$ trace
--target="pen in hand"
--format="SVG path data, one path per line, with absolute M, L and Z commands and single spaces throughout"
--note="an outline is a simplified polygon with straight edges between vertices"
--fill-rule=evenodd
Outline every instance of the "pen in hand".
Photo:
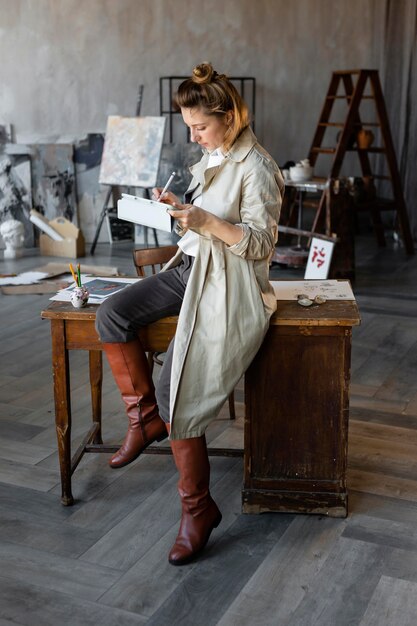
M 157 201 L 160 202 L 161 202 L 162 197 L 166 192 L 171 184 L 176 174 L 175 170 L 170 176 L 167 182 L 163 188 L 161 192 Z

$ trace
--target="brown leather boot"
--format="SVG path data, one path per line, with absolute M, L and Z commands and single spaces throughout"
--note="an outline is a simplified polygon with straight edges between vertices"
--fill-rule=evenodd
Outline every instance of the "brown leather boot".
M 112 468 L 120 468 L 135 460 L 153 441 L 160 441 L 168 437 L 164 422 L 159 416 L 155 396 L 154 387 L 145 353 L 139 339 L 126 343 L 102 343 L 109 362 L 113 375 L 121 393 L 129 420 L 128 430 L 121 447 L 110 459 L 109 464 Z
M 174 565 L 183 565 L 190 562 L 203 550 L 209 539 L 212 530 L 218 526 L 222 518 L 220 511 L 211 496 L 209 490 L 210 467 L 208 457 L 205 436 L 195 438 L 170 441 L 173 456 L 180 476 L 178 488 L 182 504 L 182 516 L 178 535 L 169 555 L 169 562 Z

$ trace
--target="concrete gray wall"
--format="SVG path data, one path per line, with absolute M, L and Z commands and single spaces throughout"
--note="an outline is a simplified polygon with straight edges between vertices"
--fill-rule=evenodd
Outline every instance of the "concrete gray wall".
M 134 115 L 138 85 L 144 84 L 142 115 L 159 115 L 159 76 L 188 75 L 198 62 L 209 59 L 218 70 L 229 74 L 254 76 L 257 81 L 256 131 L 260 140 L 280 164 L 289 159 L 299 160 L 307 154 L 332 72 L 336 69 L 381 68 L 384 55 L 384 23 L 388 0 L 33 0 L 0 0 L 0 123 L 13 122 L 18 140 L 26 141 L 49 135 L 72 135 L 80 137 L 89 132 L 104 131 L 108 114 Z

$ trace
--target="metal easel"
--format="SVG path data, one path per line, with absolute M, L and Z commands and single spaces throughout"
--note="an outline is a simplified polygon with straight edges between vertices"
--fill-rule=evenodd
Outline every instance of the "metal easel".
M 110 244 L 114 243 L 111 229 L 110 216 L 117 217 L 117 202 L 120 197 L 120 186 L 115 186 L 111 185 L 108 190 L 106 196 L 100 215 L 93 242 L 89 254 L 94 255 L 95 250 L 103 223 L 106 219 L 106 221 Z M 136 108 L 136 116 L 139 117 L 142 103 L 144 86 L 140 83 L 139 87 Z M 148 245 L 148 229 L 144 226 L 145 245 Z M 157 234 L 155 229 L 152 229 L 156 246 L 159 246 Z M 146 197 L 150 198 L 149 190 L 145 188 L 145 193 Z M 109 204 L 111 199 L 111 206 Z

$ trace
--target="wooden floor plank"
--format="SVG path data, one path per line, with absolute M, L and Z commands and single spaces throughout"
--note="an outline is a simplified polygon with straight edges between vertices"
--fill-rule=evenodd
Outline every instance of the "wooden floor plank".
M 417 328 L 414 320 L 397 322 L 388 317 L 375 321 L 372 330 L 370 327 L 365 341 L 367 346 L 370 350 L 368 358 L 358 369 L 355 369 L 354 374 L 364 385 L 378 386 L 382 385 L 391 374 L 399 371 L 399 365 L 410 348 L 417 340 Z
M 361 471 L 373 472 L 388 475 L 394 477 L 412 480 L 417 480 L 417 445 L 414 443 L 407 444 L 393 440 L 363 437 L 352 434 L 349 437 L 349 442 L 350 450 L 348 464 L 349 468 Z
M 36 581 L 36 585 L 45 589 L 59 591 L 80 598 L 88 600 L 96 600 L 112 585 L 119 579 L 121 573 L 116 570 L 83 562 L 79 560 L 69 558 L 26 546 L 21 546 L 0 541 L 0 560 L 2 564 L 2 576 L 6 578 L 26 584 Z
M 417 393 L 415 393 L 410 399 L 405 409 L 405 413 L 408 415 L 413 415 L 417 416 Z
M 59 522 L 67 520 L 78 508 L 77 504 L 72 507 L 63 507 L 57 500 L 56 494 L 37 491 L 28 487 L 17 486 L 0 482 L 0 497 L 1 511 L 8 510 L 18 515 L 29 511 L 35 521 L 38 518 Z
M 343 536 L 365 542 L 372 543 L 387 547 L 388 546 L 408 551 L 417 552 L 417 530 L 414 524 L 378 518 L 368 515 L 364 515 L 356 514 L 347 527 L 343 530 Z
M 3 509 L 0 516 L 0 535 L 3 541 L 21 546 L 42 550 L 67 557 L 77 558 L 97 542 L 99 536 L 97 531 L 75 528 L 64 521 L 49 520 L 47 516 L 42 518 L 38 515 L 35 519 L 30 513 Z
M 0 617 L 6 617 L 15 623 L 25 626 L 32 626 L 36 624 L 44 626 L 98 626 L 116 626 L 143 626 L 146 622 L 146 618 L 117 609 L 112 609 L 108 607 L 104 607 L 98 603 L 85 600 L 58 591 L 45 589 L 38 586 L 8 579 L 0 576 Z
M 321 569 L 320 574 L 310 584 L 303 599 L 287 622 L 288 626 L 348 626 L 359 623 L 367 607 L 369 601 L 380 579 L 384 552 L 383 547 L 341 537 Z M 246 626 L 243 621 L 242 626 Z
M 351 487 L 349 490 L 349 508 L 350 512 L 349 519 L 354 519 L 356 515 L 360 514 L 371 515 L 372 517 L 395 521 L 396 522 L 400 521 L 406 523 L 417 524 L 417 502 L 404 499 L 399 499 L 392 496 L 384 496 L 363 492 L 354 491 Z
M 48 447 L 35 445 L 31 442 L 20 441 L 15 443 L 19 445 L 11 445 L 10 439 L 4 439 L 0 437 L 0 459 L 3 460 L 13 461 L 15 463 L 24 463 L 28 465 L 34 465 L 51 454 L 54 450 L 53 446 Z
M 93 499 L 85 503 L 70 517 L 69 522 L 75 526 L 83 528 L 94 528 L 104 534 L 121 521 L 141 503 L 162 485 L 175 475 L 175 470 L 171 457 L 148 455 L 139 459 L 136 464 L 119 470 L 114 470 L 107 466 L 102 471 L 110 475 L 113 481 L 101 490 L 97 490 Z
M 368 398 L 352 395 L 350 399 L 350 406 L 354 408 L 369 409 L 372 411 L 378 411 L 384 413 L 393 413 L 402 414 L 405 410 L 407 405 L 407 401 L 394 399 L 390 400 L 382 400 L 374 397 Z
M 320 575 L 320 570 L 327 559 L 346 525 L 344 520 L 317 518 L 312 519 L 305 516 L 298 516 L 276 544 L 219 621 L 218 626 L 249 624 L 253 626 L 262 626 L 266 624 L 287 624 L 296 609 L 304 598 L 310 586 L 316 577 Z
M 405 415 L 405 409 L 393 412 L 389 411 L 385 411 L 357 406 L 353 406 L 351 401 L 350 408 L 350 419 L 353 419 L 357 421 L 375 423 L 385 425 L 411 429 L 417 429 L 417 415 Z
M 60 482 L 59 476 L 58 467 L 54 470 L 46 470 L 40 467 L 19 462 L 14 462 L 7 460 L 0 459 L 0 482 L 13 485 L 27 487 L 31 488 L 37 491 L 48 491 Z
M 375 590 L 365 614 L 360 622 L 359 626 L 390 626 L 395 624 L 395 626 L 410 626 L 417 623 L 417 605 L 415 601 L 417 590 L 417 583 L 382 576 Z
M 359 470 L 348 468 L 348 482 L 349 488 L 358 491 L 363 491 L 379 495 L 384 495 L 388 497 L 394 497 L 406 500 L 417 501 L 417 480 L 412 480 L 392 476 L 385 474 Z
M 389 425 L 382 423 L 365 422 L 357 419 L 350 419 L 349 426 L 349 436 L 359 436 L 370 440 L 377 439 L 383 441 L 388 441 L 399 444 L 403 443 L 406 445 L 417 445 L 417 433 L 416 429 L 408 428 L 396 424 L 394 425 Z
M 0 440 L 7 440 L 17 442 L 22 442 L 30 440 L 40 433 L 44 432 L 44 428 L 36 425 L 22 423 L 15 420 L 1 418 L 0 421 Z
M 383 399 L 400 399 L 408 401 L 414 397 L 417 392 L 417 382 L 415 374 L 417 367 L 417 341 L 415 341 L 408 346 L 408 349 L 399 360 L 393 372 L 384 382 L 379 388 L 375 395 L 376 398 Z

